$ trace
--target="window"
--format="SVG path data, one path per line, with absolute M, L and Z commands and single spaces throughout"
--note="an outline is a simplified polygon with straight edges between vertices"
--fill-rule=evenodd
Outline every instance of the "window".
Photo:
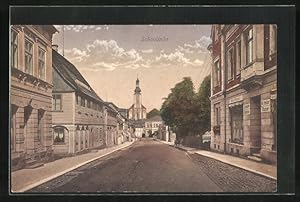
M 229 80 L 233 79 L 234 69 L 234 61 L 233 48 L 232 48 L 228 51 L 227 60 L 227 74 L 228 80 Z
M 91 108 L 91 104 L 90 106 L 91 103 L 88 99 L 87 101 L 87 107 L 90 108 Z
M 240 106 L 237 106 L 230 108 L 231 126 L 231 138 L 232 142 L 240 144 L 243 144 L 243 109 L 242 105 L 238 105 Z
M 252 28 L 250 29 L 246 32 L 246 65 L 250 64 L 253 60 L 253 30 Z
M 218 103 L 219 104 L 215 104 L 215 126 L 219 126 L 221 121 L 220 116 L 220 104 Z
M 31 74 L 32 74 L 33 68 L 32 69 L 33 65 L 33 58 L 32 60 L 33 54 L 33 45 L 29 40 L 25 39 L 25 72 Z
M 43 79 L 45 79 L 45 51 L 41 48 L 39 48 L 38 53 L 38 78 Z
M 82 96 L 81 99 L 81 106 L 85 107 L 85 100 Z
M 277 51 L 277 29 L 276 25 L 271 25 L 270 28 L 270 55 L 276 53 Z
M 12 31 L 11 34 L 11 67 L 16 68 L 18 67 L 18 40 L 17 33 L 14 31 Z
M 76 95 L 76 103 L 78 106 L 79 102 L 79 97 L 76 93 L 75 97 Z
M 214 64 L 214 87 L 220 86 L 220 64 L 218 59 Z
M 236 47 L 237 45 L 236 50 L 236 75 L 239 75 L 241 70 L 241 41 L 238 41 Z
M 54 143 L 58 144 L 60 143 L 64 143 L 65 139 L 64 128 L 62 127 L 57 127 L 55 128 L 54 129 Z
M 39 109 L 38 112 L 38 128 L 37 137 L 38 141 L 41 141 L 41 137 L 43 136 L 43 120 L 44 112 L 46 111 Z
M 15 105 L 11 105 L 11 124 L 10 122 L 11 132 L 10 137 L 11 137 L 10 141 L 11 145 L 11 150 L 14 151 L 15 151 L 16 147 L 15 149 L 16 137 L 16 120 L 17 106 Z
M 56 94 L 51 97 L 53 97 L 52 104 L 52 109 L 55 111 L 61 111 L 62 109 L 62 95 L 58 94 Z

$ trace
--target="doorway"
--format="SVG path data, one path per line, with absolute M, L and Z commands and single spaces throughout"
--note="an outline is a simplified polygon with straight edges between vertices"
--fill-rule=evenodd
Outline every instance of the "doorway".
M 255 96 L 250 99 L 250 107 L 251 111 L 250 120 L 250 138 L 252 146 L 256 148 L 255 151 L 256 149 L 258 153 L 261 147 L 261 97 L 259 96 Z

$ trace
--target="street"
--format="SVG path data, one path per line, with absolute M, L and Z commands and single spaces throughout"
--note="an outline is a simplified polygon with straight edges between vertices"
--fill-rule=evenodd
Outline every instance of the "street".
M 78 168 L 48 182 L 30 190 L 28 192 L 72 193 L 77 192 L 91 193 L 104 192 L 229 192 L 269 192 L 276 191 L 276 181 L 243 170 L 197 154 L 191 154 L 151 139 L 143 139 L 140 141 L 135 142 L 132 146 L 113 153 L 107 156 Z

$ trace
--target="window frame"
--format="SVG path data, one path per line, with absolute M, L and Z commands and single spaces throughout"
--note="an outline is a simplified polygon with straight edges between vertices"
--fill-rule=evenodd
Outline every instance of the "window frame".
M 47 79 L 46 78 L 46 50 L 40 46 L 38 48 L 38 78 L 42 79 L 43 80 Z M 40 62 L 44 63 L 43 64 L 43 75 L 41 75 L 41 71 L 39 70 L 41 70 L 40 66 Z M 40 51 L 44 54 L 42 59 L 40 56 Z
M 25 73 L 31 74 L 32 76 L 33 72 L 33 68 L 34 52 L 34 42 L 32 42 L 29 38 L 25 37 L 24 44 L 24 66 L 25 70 L 24 68 Z M 31 58 L 31 63 L 30 61 L 31 66 L 30 69 L 27 69 L 27 64 L 26 57 L 27 57 L 30 56 Z M 26 45 L 27 43 L 31 45 L 31 51 L 27 50 L 27 45 Z
M 221 72 L 220 65 L 220 60 L 218 59 L 217 58 L 214 62 L 214 87 L 219 87 L 221 84 L 221 74 L 220 76 Z M 218 66 L 215 65 L 218 64 Z
M 242 67 L 242 46 L 241 39 L 239 39 L 236 43 L 236 60 L 235 73 L 236 77 L 239 77 L 241 73 Z
M 62 105 L 62 98 L 63 100 L 62 96 L 63 98 L 62 94 L 53 94 L 52 97 L 52 103 L 53 101 L 52 106 L 52 111 L 62 111 L 63 107 L 62 109 L 63 106 Z M 56 100 L 57 101 L 58 100 L 57 96 L 60 96 L 60 102 L 59 109 L 56 108 L 57 104 Z
M 227 81 L 230 81 L 234 79 L 235 71 L 235 64 L 234 64 L 235 62 L 234 57 L 235 59 L 234 54 L 234 46 L 230 46 L 228 49 L 226 57 L 226 61 L 227 73 Z M 229 60 L 230 62 L 230 68 L 229 65 Z M 229 71 L 230 69 L 230 73 Z M 230 78 L 229 76 L 230 74 Z
M 253 27 L 249 27 L 245 33 L 245 41 L 246 53 L 245 51 L 246 57 L 246 66 L 252 63 L 253 63 L 253 37 L 254 39 L 253 34 Z M 251 50 L 249 50 L 249 44 L 251 44 Z M 251 30 L 251 38 L 249 38 L 250 32 Z M 250 57 L 251 54 L 251 60 L 249 59 Z
M 11 62 L 11 67 L 13 68 L 17 68 L 18 70 L 18 61 L 19 63 L 18 56 L 19 54 L 18 49 L 19 45 L 18 40 L 18 32 L 14 30 L 11 30 L 11 58 L 10 56 Z M 14 54 L 14 50 L 16 51 L 16 55 Z M 14 35 L 15 37 L 15 38 L 13 37 Z M 13 40 L 14 39 L 16 40 Z
M 53 144 L 57 145 L 58 144 L 65 144 L 65 128 L 63 127 L 57 126 L 59 127 L 55 127 L 53 130 Z M 60 139 L 60 134 L 63 134 L 63 137 L 61 138 Z M 56 134 L 56 130 L 58 130 L 58 131 Z M 59 141 L 56 140 L 58 139 Z M 57 134 L 57 136 L 55 135 Z
M 82 96 L 81 95 L 80 105 L 83 107 L 87 106 L 85 105 L 85 101 L 86 99 Z
M 215 117 L 215 126 L 220 126 L 221 124 L 221 118 L 220 114 L 221 112 L 220 103 L 216 103 L 215 105 L 214 103 L 214 109 L 215 115 L 214 119 Z
M 270 46 L 269 51 L 269 55 L 272 55 L 277 53 L 277 25 L 275 24 L 271 24 L 269 28 L 269 48 Z M 274 35 L 271 41 L 271 36 L 273 30 Z M 273 39 L 274 47 L 271 46 L 272 42 Z

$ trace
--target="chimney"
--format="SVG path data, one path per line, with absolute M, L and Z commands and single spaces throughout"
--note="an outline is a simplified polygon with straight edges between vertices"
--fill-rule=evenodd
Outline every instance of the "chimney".
M 56 51 L 57 53 L 58 51 L 58 45 L 57 44 L 53 44 L 52 47 L 52 49 Z

